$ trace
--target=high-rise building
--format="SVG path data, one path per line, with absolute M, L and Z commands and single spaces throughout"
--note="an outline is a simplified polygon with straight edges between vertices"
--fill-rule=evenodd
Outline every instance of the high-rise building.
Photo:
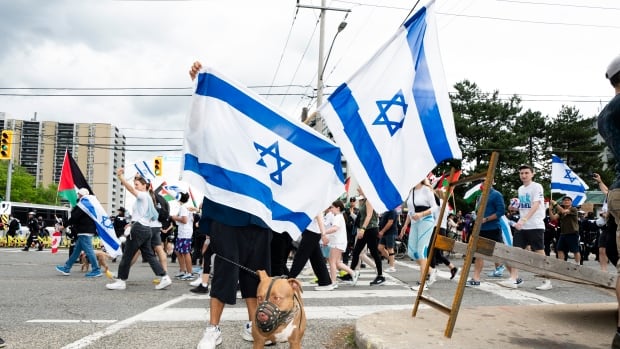
M 51 121 L 25 120 L 13 119 L 4 113 L 0 112 L 0 125 L 2 129 L 9 129 L 14 131 L 13 139 L 14 143 L 12 159 L 15 165 L 20 165 L 35 177 L 37 186 L 45 187 L 53 183 L 59 183 L 65 152 L 68 148 L 100 202 L 109 214 L 115 214 L 117 209 L 125 202 L 124 191 L 115 175 L 115 168 L 124 167 L 126 138 L 117 127 L 110 124 L 96 123 L 66 123 Z

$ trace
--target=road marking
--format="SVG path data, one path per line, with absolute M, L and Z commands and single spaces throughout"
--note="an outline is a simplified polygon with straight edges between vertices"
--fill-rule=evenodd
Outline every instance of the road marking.
M 113 334 L 127 327 L 132 325 L 141 319 L 145 313 L 153 312 L 157 312 L 161 310 L 183 301 L 191 296 L 189 295 L 182 295 L 182 296 L 175 298 L 149 309 L 142 313 L 124 320 L 117 322 L 101 331 L 98 331 L 90 335 L 80 339 L 63 347 L 62 349 L 76 349 L 85 348 L 99 339 Z
M 80 320 L 60 319 L 35 319 L 26 321 L 28 323 L 113 323 L 119 320 Z

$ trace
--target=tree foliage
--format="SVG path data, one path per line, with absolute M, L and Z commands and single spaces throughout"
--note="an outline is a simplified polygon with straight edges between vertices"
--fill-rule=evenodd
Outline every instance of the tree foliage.
M 45 188 L 36 188 L 36 178 L 30 174 L 21 166 L 13 166 L 13 169 L 11 177 L 11 186 L 10 201 L 19 202 L 25 202 L 38 204 L 57 205 L 57 184 L 52 184 Z M 8 161 L 0 161 L 0 188 L 7 188 Z M 0 193 L 4 200 L 5 191 Z
M 495 188 L 502 192 L 506 200 L 516 195 L 517 188 L 521 184 L 518 174 L 518 167 L 523 164 L 531 164 L 536 170 L 535 180 L 542 184 L 548 195 L 550 191 L 551 161 L 551 154 L 555 154 L 562 158 L 570 168 L 592 186 L 591 172 L 600 172 L 604 180 L 612 179 L 599 155 L 606 146 L 595 141 L 597 133 L 595 117 L 585 118 L 575 107 L 563 106 L 555 117 L 544 117 L 539 111 L 523 110 L 519 96 L 514 95 L 506 99 L 500 97 L 499 91 L 483 92 L 475 83 L 465 80 L 454 85 L 456 93 L 451 95 L 457 137 L 463 153 L 462 166 L 464 176 L 484 172 L 488 169 L 492 152 L 499 152 L 499 157 L 495 179 Z M 468 186 L 455 189 L 456 198 L 462 197 Z M 470 210 L 474 208 L 457 201 L 457 206 Z

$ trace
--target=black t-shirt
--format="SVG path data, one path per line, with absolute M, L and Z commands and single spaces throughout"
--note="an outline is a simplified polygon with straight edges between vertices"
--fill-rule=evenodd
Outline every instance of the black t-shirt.
M 393 220 L 393 224 L 392 225 L 384 234 L 384 236 L 392 234 L 397 234 L 397 212 L 394 210 L 390 210 L 385 212 L 381 215 L 379 222 L 379 229 L 382 230 L 389 220 Z

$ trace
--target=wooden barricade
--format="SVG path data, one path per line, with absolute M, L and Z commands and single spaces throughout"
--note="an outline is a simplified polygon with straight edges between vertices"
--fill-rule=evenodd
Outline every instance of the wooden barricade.
M 446 305 L 433 298 L 423 294 L 423 289 L 430 267 L 430 262 L 426 264 L 421 277 L 421 285 L 418 291 L 411 316 L 415 317 L 421 302 L 450 316 L 449 317 L 444 334 L 448 339 L 452 336 L 473 258 L 478 256 L 487 260 L 505 263 L 511 266 L 546 276 L 559 277 L 572 281 L 585 282 L 614 289 L 616 282 L 616 276 L 602 271 L 586 267 L 518 248 L 511 247 L 491 240 L 479 237 L 482 220 L 476 219 L 467 244 L 452 239 L 439 234 L 440 224 L 435 227 L 435 233 L 429 249 L 429 258 L 434 255 L 435 249 L 464 253 L 464 263 L 451 306 Z M 447 199 L 453 188 L 461 184 L 483 179 L 488 183 L 493 183 L 498 159 L 498 153 L 493 151 L 487 172 L 478 174 L 464 178 L 450 184 L 444 198 L 440 211 L 438 222 L 442 221 L 447 204 Z M 483 218 L 491 186 L 484 185 L 476 215 Z M 450 179 L 456 170 L 452 169 Z
M 422 273 L 421 282 L 411 315 L 415 318 L 421 301 L 426 304 L 449 315 L 448 322 L 444 334 L 449 339 L 452 335 L 462 300 L 465 287 L 474 254 L 479 247 L 481 248 L 484 242 L 479 246 L 479 233 L 481 224 L 481 220 L 476 220 L 465 251 L 464 264 L 460 274 L 457 288 L 451 306 L 445 305 L 435 299 L 423 294 L 423 290 L 430 267 L 430 263 L 427 263 Z M 494 177 L 499 155 L 497 152 L 493 152 L 486 173 L 479 173 L 450 183 L 448 189 L 445 193 L 438 218 L 438 222 L 442 221 L 448 202 L 447 198 L 456 186 L 482 179 L 487 183 L 493 183 Z M 428 256 L 430 258 L 435 254 L 435 249 L 439 248 L 442 250 L 450 251 L 452 246 L 443 239 L 439 238 L 440 224 L 437 224 L 433 240 L 431 242 Z M 484 186 L 477 213 L 477 217 L 483 217 L 487 202 L 491 186 Z M 450 177 L 451 179 L 455 171 L 453 167 L 451 171 Z M 493 254 L 492 249 L 485 251 L 489 254 Z

